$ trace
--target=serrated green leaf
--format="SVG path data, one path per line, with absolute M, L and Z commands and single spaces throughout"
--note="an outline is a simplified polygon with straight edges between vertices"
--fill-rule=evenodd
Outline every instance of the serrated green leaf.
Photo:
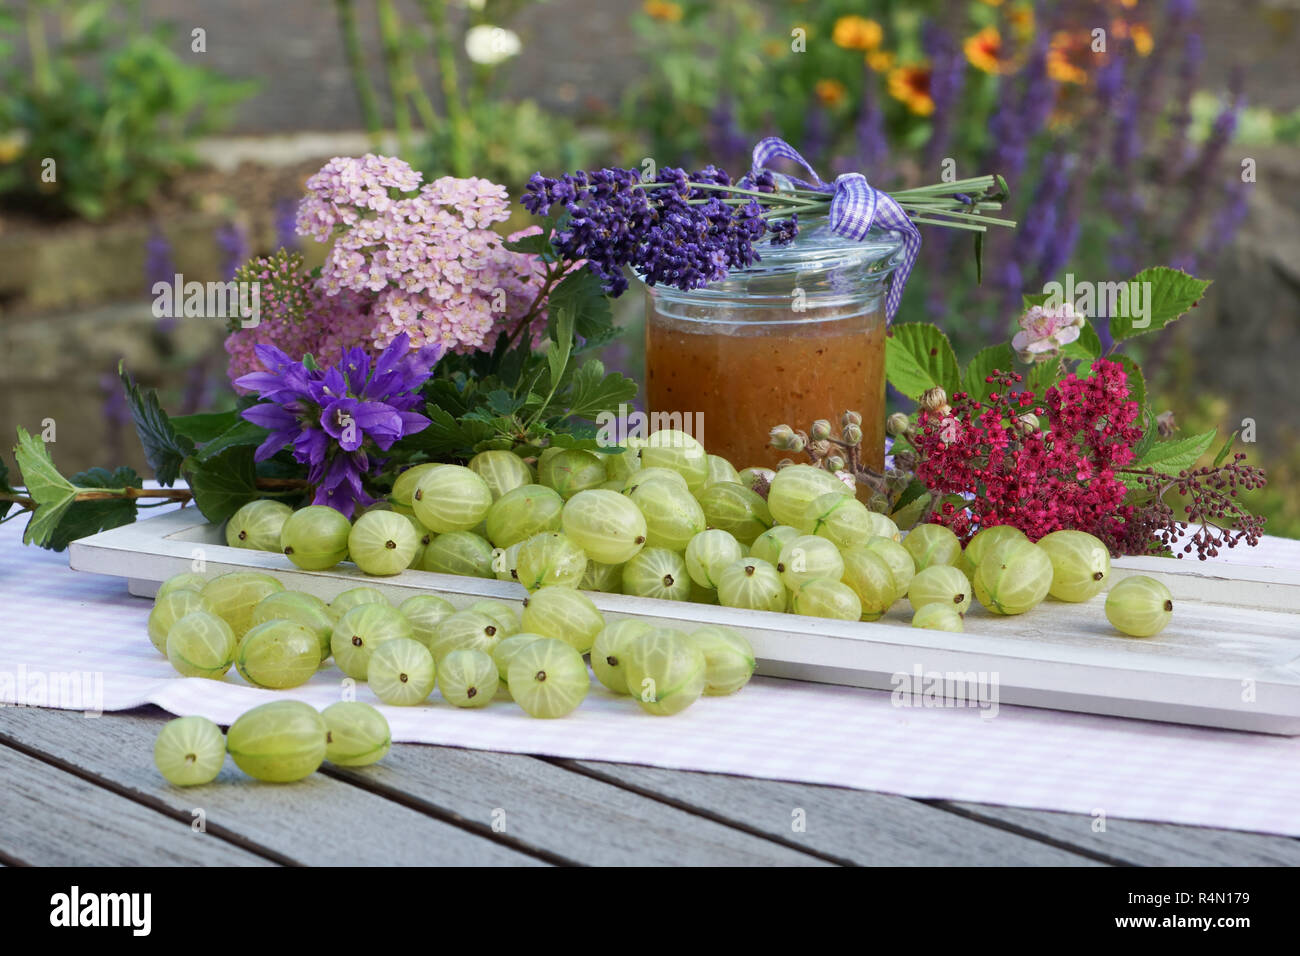
M 182 462 L 195 451 L 195 443 L 189 438 L 177 433 L 160 404 L 155 390 L 141 391 L 123 367 L 119 364 L 119 375 L 122 380 L 132 418 L 146 458 L 154 471 L 156 480 L 165 487 L 170 487 L 179 476 Z
M 1156 442 L 1141 459 L 1137 460 L 1131 467 L 1140 468 L 1154 468 L 1161 473 L 1174 474 L 1192 467 L 1209 448 L 1217 434 L 1217 429 L 1193 437 Z
M 553 340 L 561 342 L 561 336 L 557 334 L 556 323 L 558 315 L 568 308 L 572 311 L 573 333 L 585 340 L 599 338 L 605 335 L 612 326 L 612 311 L 609 300 L 605 294 L 601 280 L 587 269 L 583 268 L 572 271 L 559 282 L 549 296 L 547 306 L 550 319 L 548 330 Z
M 1216 468 L 1220 467 L 1227 458 L 1240 431 L 1235 429 L 1228 437 L 1214 459 L 1213 466 Z
M 137 502 L 130 498 L 110 498 L 99 500 L 75 500 L 61 517 L 46 546 L 52 551 L 63 551 L 73 540 L 131 523 L 137 518 Z M 79 490 L 107 489 L 116 490 L 142 487 L 142 480 L 134 470 L 128 467 L 120 467 L 112 472 L 97 467 L 73 476 L 72 481 Z
M 617 372 L 606 374 L 602 363 L 593 359 L 582 364 L 574 374 L 571 391 L 568 396 L 568 409 L 565 417 L 592 419 L 606 411 L 617 413 L 618 406 L 627 404 L 635 398 L 638 388 L 637 383 Z
M 510 252 L 540 256 L 550 251 L 550 243 L 545 235 L 541 233 L 522 237 L 517 239 L 504 241 L 502 245 L 504 249 Z
M 564 381 L 564 375 L 574 342 L 575 305 L 571 302 L 560 304 L 558 309 L 552 306 L 553 328 L 552 342 L 546 354 L 551 384 L 550 391 L 552 395 L 561 387 Z
M 901 393 L 916 401 L 925 391 L 936 386 L 943 387 L 949 396 L 959 390 L 958 363 L 948 338 L 934 325 L 926 323 L 895 324 L 886 340 L 886 366 L 888 381 Z
M 1180 270 L 1167 267 L 1154 267 L 1141 272 L 1124 285 L 1130 290 L 1128 308 L 1121 311 L 1126 314 L 1110 315 L 1110 329 L 1113 339 L 1118 342 L 1141 334 L 1160 330 L 1181 317 L 1198 303 L 1211 281 L 1198 279 Z M 1132 289 L 1146 290 L 1149 282 L 1149 295 L 1143 290 L 1140 295 L 1148 314 L 1140 319 L 1132 315 L 1135 310 L 1132 298 Z M 1097 293 L 1099 300 L 1103 294 L 1100 289 Z M 1105 297 L 1110 298 L 1108 289 Z
M 523 405 L 523 401 L 504 389 L 497 389 L 485 395 L 486 406 L 498 415 L 507 416 L 514 414 Z
M 1143 436 L 1133 448 L 1133 460 L 1140 460 L 1151 448 L 1155 443 L 1158 437 L 1158 427 L 1154 415 L 1148 407 L 1141 408 L 1140 419 L 1143 430 Z
M 905 504 L 895 508 L 891 515 L 892 519 L 900 529 L 910 529 L 920 521 L 932 504 L 932 494 L 923 488 L 920 494 Z
M 229 448 L 244 446 L 260 446 L 270 433 L 267 429 L 247 420 L 240 419 L 228 429 L 201 447 L 194 457 L 199 461 L 206 461 L 223 453 Z
M 260 497 L 256 484 L 256 474 L 252 448 L 247 446 L 235 446 L 218 455 L 203 461 L 190 458 L 185 461 L 185 472 L 196 504 L 202 514 L 213 524 L 224 521 L 245 504 Z
M 1009 343 L 984 348 L 972 358 L 966 370 L 962 386 L 975 400 L 984 401 L 992 387 L 984 380 L 996 371 L 1013 371 L 1015 367 L 1015 354 Z
M 1044 306 L 1051 297 L 1051 293 L 1027 293 L 1022 295 L 1023 310 L 1027 311 L 1034 306 Z
M 50 458 L 44 441 L 31 435 L 20 426 L 17 430 L 18 440 L 14 453 L 28 495 L 38 504 L 23 534 L 24 543 L 46 547 L 64 514 L 74 501 L 76 490 L 75 486 L 60 474 Z
M 225 412 L 205 413 L 171 417 L 170 422 L 177 434 L 187 437 L 197 443 L 209 442 L 220 435 L 239 421 L 238 411 L 233 409 Z
M 1091 324 L 1086 321 L 1080 331 L 1080 338 L 1066 346 L 1063 351 L 1066 358 L 1088 361 L 1098 358 L 1102 352 L 1102 344 L 1097 333 Z

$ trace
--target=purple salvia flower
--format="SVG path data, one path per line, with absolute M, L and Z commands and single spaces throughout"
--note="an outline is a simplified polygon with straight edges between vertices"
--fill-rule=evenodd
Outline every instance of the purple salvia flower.
M 946 154 L 950 144 L 953 120 L 964 82 L 965 64 L 962 51 L 950 33 L 933 21 L 927 21 L 922 30 L 922 48 L 931 61 L 930 93 L 935 106 L 931 119 L 932 131 L 925 148 L 925 162 L 927 166 L 937 166 Z
M 242 224 L 232 220 L 224 223 L 216 229 L 215 239 L 223 254 L 223 278 L 228 280 L 233 278 L 236 272 L 250 257 L 250 249 L 247 231 Z
M 282 198 L 275 203 L 274 223 L 276 248 L 281 248 L 289 250 L 296 250 L 300 248 L 300 243 L 296 228 L 296 220 L 298 203 L 297 199 Z

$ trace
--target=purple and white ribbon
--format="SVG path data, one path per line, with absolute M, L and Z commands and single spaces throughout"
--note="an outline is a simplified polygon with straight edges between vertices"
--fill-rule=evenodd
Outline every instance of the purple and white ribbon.
M 832 194 L 829 215 L 831 230 L 854 240 L 864 240 L 874 224 L 900 231 L 903 243 L 903 258 L 891 279 L 886 301 L 887 320 L 892 321 L 897 311 L 904 288 L 915 263 L 921 244 L 920 232 L 907 214 L 890 195 L 871 186 L 861 173 L 841 174 L 832 184 L 822 181 L 807 161 L 792 147 L 779 137 L 769 137 L 760 141 L 753 150 L 753 173 L 766 169 L 768 163 L 776 159 L 788 159 L 802 166 L 813 179 L 809 182 L 790 178 L 799 187 Z

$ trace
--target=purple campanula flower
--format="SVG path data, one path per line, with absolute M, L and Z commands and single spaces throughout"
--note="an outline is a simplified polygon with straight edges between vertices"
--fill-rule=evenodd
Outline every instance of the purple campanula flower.
M 345 349 L 336 365 L 323 369 L 309 369 L 272 345 L 257 345 L 256 352 L 266 371 L 244 375 L 235 383 L 265 399 L 242 412 L 243 417 L 271 432 L 254 454 L 257 461 L 267 460 L 288 445 L 295 460 L 308 466 L 308 481 L 316 487 L 315 504 L 328 504 L 350 517 L 357 504 L 371 503 L 362 479 L 383 463 L 371 454 L 370 449 L 389 450 L 397 440 L 427 428 L 430 419 L 412 409 L 422 401 L 419 391 L 445 349 L 440 345 L 411 350 L 407 336 L 402 332 L 372 363 L 364 349 Z

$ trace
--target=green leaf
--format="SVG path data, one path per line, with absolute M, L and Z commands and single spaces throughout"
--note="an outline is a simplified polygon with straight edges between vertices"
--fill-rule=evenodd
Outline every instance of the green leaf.
M 259 446 L 270 433 L 267 429 L 244 419 L 239 419 L 232 426 L 204 445 L 195 455 L 196 460 L 202 462 L 216 457 L 232 447 Z
M 527 254 L 540 256 L 551 251 L 550 242 L 545 234 L 540 233 L 513 240 L 504 241 L 502 245 L 504 249 L 510 252 Z
M 133 522 L 137 516 L 137 502 L 130 498 L 109 498 L 100 500 L 74 501 L 60 519 L 46 546 L 52 551 L 63 551 L 71 541 Z M 111 473 L 104 468 L 94 468 L 73 476 L 72 481 L 79 490 L 108 489 L 142 488 L 142 480 L 134 470 L 127 467 L 120 467 Z
M 459 419 L 448 410 L 431 405 L 426 407 L 425 414 L 431 419 L 431 425 L 419 432 L 405 437 L 393 446 L 393 451 L 408 454 L 420 451 L 434 460 L 471 457 L 479 443 L 498 437 L 490 423 L 463 417 Z
M 240 420 L 236 409 L 224 412 L 196 414 L 170 417 L 170 423 L 177 434 L 188 438 L 197 443 L 209 442 L 234 425 Z
M 548 330 L 555 341 L 561 340 L 556 328 L 559 314 L 570 308 L 572 312 L 573 332 L 584 340 L 597 339 L 606 336 L 613 323 L 611 305 L 600 280 L 585 267 L 571 272 L 557 284 L 548 299 L 548 313 L 551 318 Z
M 1148 452 L 1155 443 L 1158 437 L 1158 426 L 1154 415 L 1150 409 L 1144 406 L 1141 410 L 1141 422 L 1143 429 L 1143 436 L 1133 448 L 1133 460 L 1138 461 Z
M 565 417 L 595 419 L 601 412 L 610 411 L 617 413 L 618 407 L 631 401 L 636 395 L 638 386 L 636 382 L 616 372 L 606 374 L 602 363 L 593 359 L 582 364 L 574 374 L 571 391 L 568 397 L 568 410 Z
M 984 348 L 973 357 L 966 370 L 963 387 L 975 400 L 984 401 L 991 387 L 985 380 L 996 371 L 1014 371 L 1016 361 L 1014 351 L 1008 343 Z
M 1209 448 L 1217 434 L 1217 430 L 1213 430 L 1187 438 L 1156 442 L 1142 458 L 1129 467 L 1135 468 L 1154 468 L 1159 472 L 1171 475 L 1192 467 Z
M 1141 407 L 1145 407 L 1147 400 L 1147 391 L 1144 376 L 1140 367 L 1134 360 L 1126 355 L 1112 355 L 1109 360 L 1118 362 L 1123 368 L 1126 374 L 1129 388 L 1129 397 Z
M 1136 324 L 1139 320 L 1131 314 L 1135 311 L 1130 295 L 1128 309 L 1121 310 L 1124 314 L 1110 316 L 1110 332 L 1116 342 L 1142 334 L 1160 330 L 1179 318 L 1197 304 L 1210 284 L 1210 280 L 1201 280 L 1179 270 L 1166 267 L 1156 267 L 1143 271 L 1125 284 L 1130 292 L 1136 287 L 1142 290 L 1140 296 L 1147 313 L 1141 320 L 1144 324 L 1140 326 Z M 1103 293 L 1098 291 L 1099 300 Z
M 909 529 L 918 523 L 931 505 L 933 500 L 931 493 L 923 488 L 921 494 L 905 504 L 895 508 L 890 517 L 900 529 Z
M 886 369 L 889 382 L 902 393 L 913 400 L 918 400 L 925 391 L 936 386 L 943 387 L 950 396 L 960 389 L 957 361 L 947 337 L 934 325 L 926 323 L 905 323 L 894 326 L 886 340 Z
M 1027 293 L 1022 295 L 1023 308 L 1026 311 L 1035 306 L 1042 306 L 1046 304 L 1051 295 L 1050 293 L 1039 293 L 1029 294 Z
M 191 439 L 177 433 L 159 403 L 156 391 L 152 389 L 142 392 L 119 363 L 119 374 L 126 392 L 128 404 L 145 456 L 161 485 L 170 487 L 179 475 L 182 462 L 194 451 L 195 445 Z
M 924 483 L 919 480 L 914 478 L 906 488 L 901 493 L 895 503 L 894 508 L 895 513 L 928 492 L 928 490 Z
M 1213 466 L 1216 468 L 1220 467 L 1227 458 L 1237 437 L 1239 430 L 1234 430 L 1228 437 L 1214 459 Z
M 73 503 L 76 492 L 75 486 L 60 474 L 50 458 L 45 443 L 19 426 L 17 430 L 18 440 L 14 453 L 28 495 L 38 504 L 24 532 L 23 542 L 43 547 L 47 546 L 64 514 Z
M 557 308 L 552 307 L 551 312 L 553 320 L 552 336 L 553 340 L 546 354 L 550 377 L 552 395 L 563 384 L 565 372 L 574 342 L 575 304 L 571 301 L 562 304 Z
M 1102 352 L 1102 344 L 1097 333 L 1091 324 L 1086 321 L 1081 329 L 1079 339 L 1065 347 L 1063 351 L 1066 358 L 1088 361 L 1098 358 Z
M 228 518 L 243 505 L 260 497 L 256 484 L 256 475 L 252 448 L 247 446 L 235 446 L 212 458 L 202 461 L 191 458 L 186 460 L 185 471 L 196 504 L 202 514 L 212 523 L 220 523 Z

